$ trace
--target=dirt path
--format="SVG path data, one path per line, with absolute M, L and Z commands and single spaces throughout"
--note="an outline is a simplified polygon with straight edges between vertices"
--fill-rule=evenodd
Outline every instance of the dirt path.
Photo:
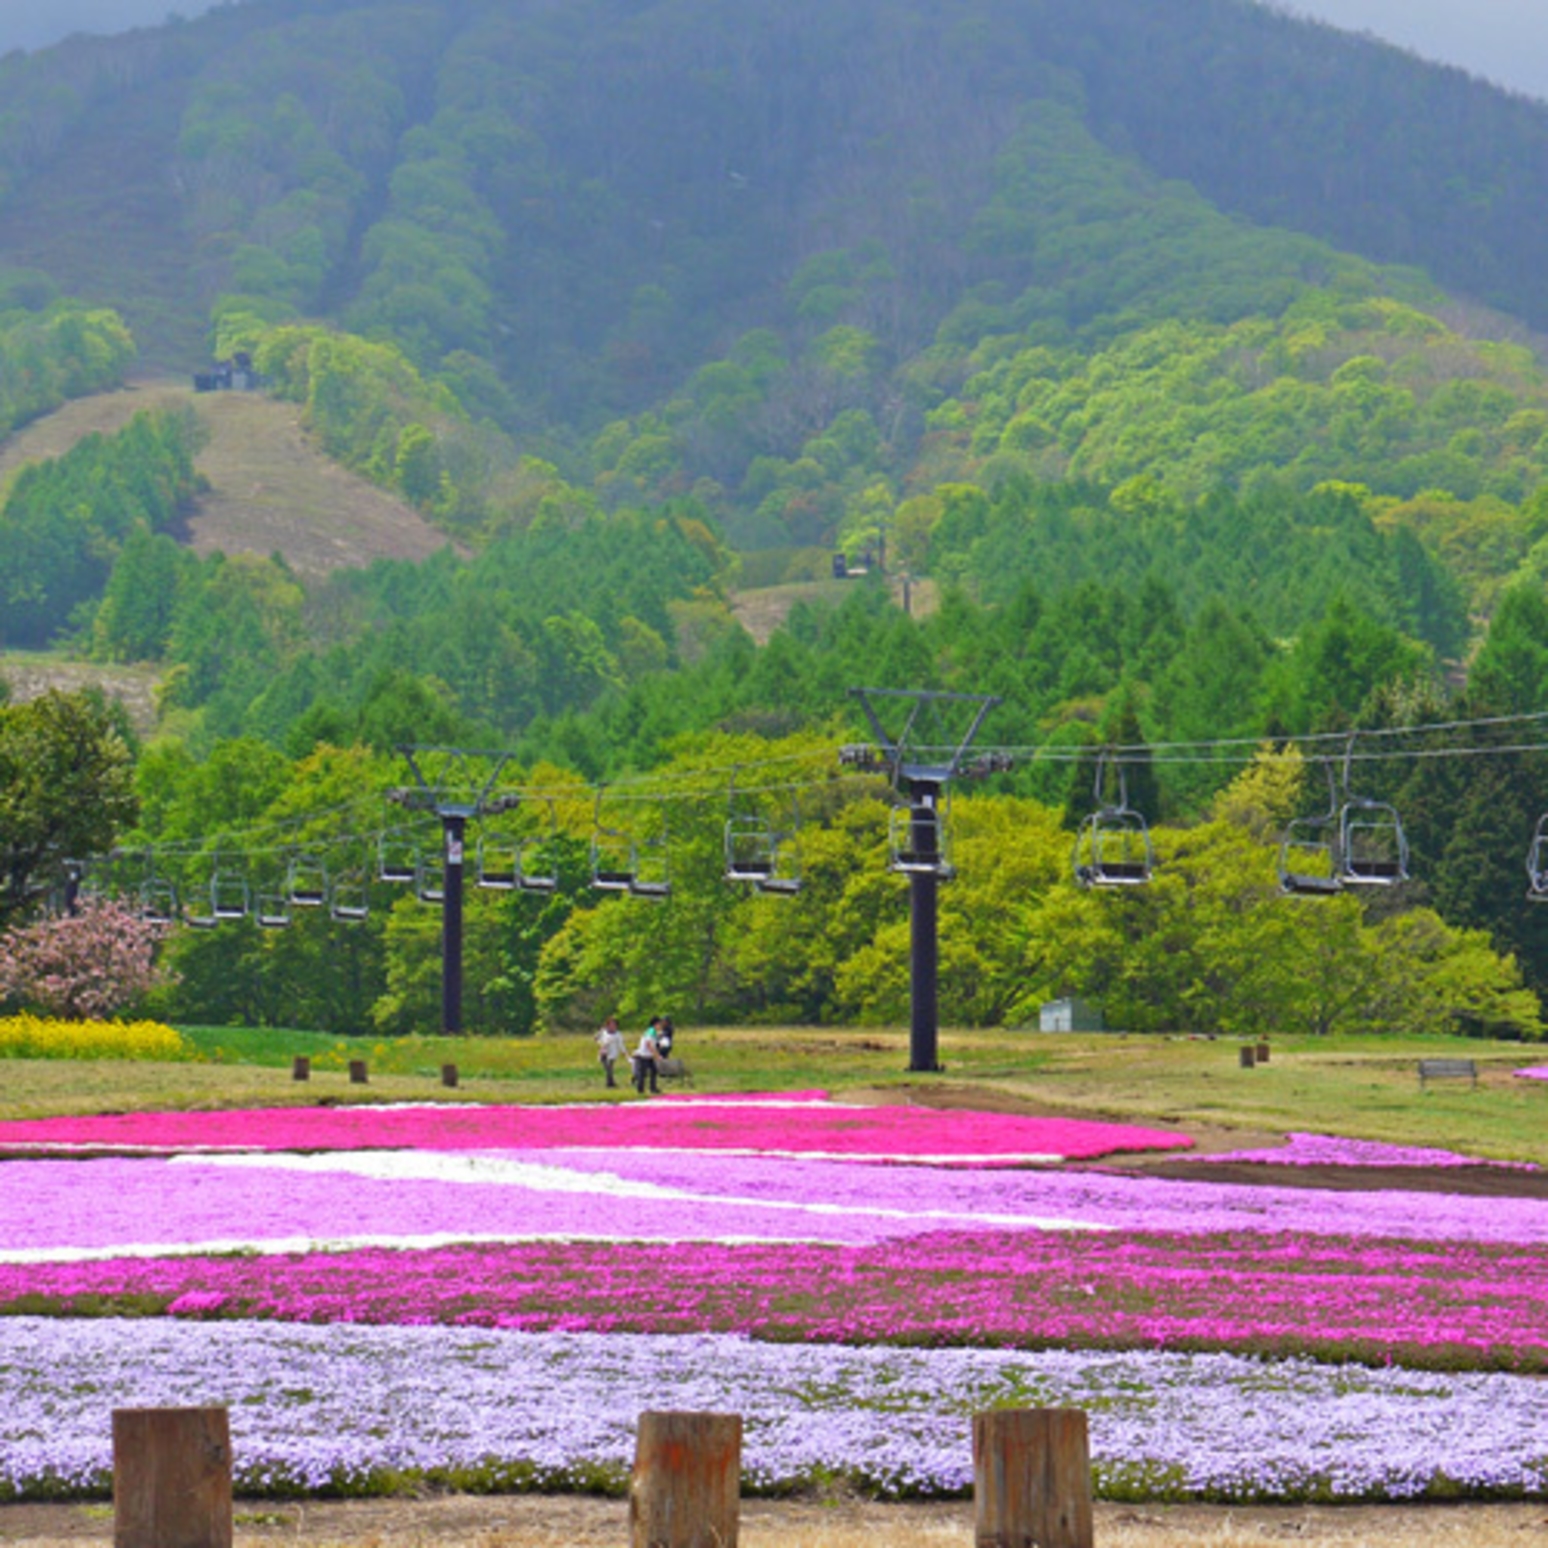
M 236 1510 L 236 1543 L 242 1548 L 284 1543 L 300 1548 L 623 1548 L 629 1540 L 626 1501 L 575 1496 L 447 1497 L 414 1501 L 371 1501 L 294 1504 L 241 1503 Z M 1525 1548 L 1548 1543 L 1548 1504 L 1446 1507 L 1242 1508 L 1179 1506 L 1131 1506 L 1098 1502 L 1094 1515 L 1097 1548 L 1253 1548 L 1293 1542 L 1308 1548 Z M 968 1548 L 974 1539 L 971 1503 L 887 1506 L 858 1502 L 744 1501 L 740 1537 L 745 1548 L 942 1548 Z M 46 1548 L 110 1543 L 114 1531 L 111 1506 L 0 1506 L 0 1543 Z

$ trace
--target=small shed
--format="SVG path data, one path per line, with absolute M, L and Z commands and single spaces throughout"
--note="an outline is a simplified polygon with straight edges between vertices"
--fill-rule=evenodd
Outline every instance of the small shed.
M 1080 1032 L 1105 1031 L 1105 1025 L 1101 1008 L 1075 997 L 1069 997 L 1043 1003 L 1040 1009 L 1040 1030 L 1044 1032 Z

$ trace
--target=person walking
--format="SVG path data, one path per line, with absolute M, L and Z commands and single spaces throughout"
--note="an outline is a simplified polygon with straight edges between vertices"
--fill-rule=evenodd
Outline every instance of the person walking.
M 615 1069 L 617 1062 L 625 1056 L 626 1046 L 615 1015 L 609 1015 L 594 1037 L 599 1049 L 599 1058 L 605 1073 L 605 1083 L 608 1088 L 616 1088 Z
M 647 1082 L 653 1094 L 659 1093 L 658 1074 L 659 1050 L 657 1040 L 658 1017 L 652 1017 L 649 1022 L 632 1057 L 633 1085 L 639 1094 L 645 1094 Z

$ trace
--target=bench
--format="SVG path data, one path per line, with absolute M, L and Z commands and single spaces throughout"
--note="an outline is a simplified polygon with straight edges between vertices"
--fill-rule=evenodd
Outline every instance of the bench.
M 691 1072 L 683 1059 L 669 1056 L 657 1060 L 657 1074 L 661 1081 L 677 1081 L 685 1085 L 693 1085 Z
M 1431 1079 L 1467 1078 L 1476 1086 L 1478 1077 L 1476 1060 L 1463 1058 L 1433 1058 L 1419 1060 L 1418 1069 L 1421 1088 Z

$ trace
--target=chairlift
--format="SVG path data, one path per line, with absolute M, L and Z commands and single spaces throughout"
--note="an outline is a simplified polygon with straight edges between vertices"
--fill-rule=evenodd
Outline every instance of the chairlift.
M 210 894 L 196 891 L 191 893 L 183 911 L 182 922 L 192 928 L 202 930 L 215 929 L 220 922 L 213 911 L 213 902 L 209 900 Z
M 414 884 L 416 896 L 420 902 L 432 905 L 444 904 L 444 873 L 433 861 L 427 860 L 421 851 L 417 864 Z
M 754 815 L 734 815 L 726 821 L 724 838 L 725 856 L 725 879 L 729 881 L 759 883 L 770 878 L 774 871 L 775 836 L 769 825 L 762 817 Z
M 1409 880 L 1409 854 L 1406 836 L 1395 808 L 1374 798 L 1351 795 L 1350 779 L 1355 740 L 1352 736 L 1345 754 L 1343 803 L 1340 816 L 1339 841 L 1339 876 L 1346 886 L 1391 886 Z
M 911 875 L 933 875 L 940 879 L 949 879 L 956 874 L 950 860 L 950 790 L 944 786 L 938 798 L 927 795 L 917 804 L 893 806 L 889 819 L 889 869 Z M 916 814 L 929 813 L 923 819 Z
M 671 890 L 670 870 L 667 834 L 664 825 L 662 831 L 652 839 L 635 842 L 631 847 L 631 878 L 627 890 L 634 896 L 659 899 L 669 897 Z
M 176 887 L 170 881 L 153 875 L 142 884 L 139 894 L 139 913 L 141 918 L 149 923 L 170 924 L 179 919 L 179 901 Z
M 1281 840 L 1278 863 L 1278 876 L 1282 892 L 1288 895 L 1323 897 L 1339 894 L 1343 889 L 1343 866 L 1341 861 L 1342 817 L 1331 762 L 1325 762 L 1329 791 L 1329 806 L 1325 813 L 1293 819 L 1287 826 Z
M 227 922 L 246 918 L 251 909 L 251 897 L 249 885 L 245 876 L 237 872 L 223 871 L 217 869 L 210 882 L 211 912 L 216 921 Z
M 517 888 L 520 876 L 520 845 L 514 838 L 495 834 L 481 834 L 477 845 L 476 874 L 477 885 L 485 889 L 508 891 Z
M 332 887 L 330 903 L 330 917 L 336 921 L 345 922 L 360 922 L 369 917 L 369 887 L 364 880 L 341 880 Z
M 384 833 L 379 836 L 377 846 L 377 878 L 383 882 L 404 885 L 414 884 L 418 876 L 418 846 L 410 837 L 396 833 Z
M 255 907 L 255 919 L 258 926 L 265 929 L 276 929 L 288 927 L 292 923 L 291 900 L 286 892 L 261 892 L 257 895 Z
M 1544 813 L 1537 821 L 1526 859 L 1526 867 L 1529 883 L 1527 899 L 1533 903 L 1548 902 L 1548 813 Z
M 287 870 L 286 890 L 290 903 L 297 907 L 321 907 L 327 903 L 329 887 L 326 867 L 320 859 L 312 855 L 302 854 L 292 857 Z
M 1145 816 L 1128 805 L 1125 772 L 1121 761 L 1114 760 L 1118 782 L 1117 803 L 1107 801 L 1103 793 L 1109 756 L 1104 752 L 1099 758 L 1093 792 L 1098 807 L 1082 823 L 1077 833 L 1073 862 L 1075 881 L 1085 887 L 1116 887 L 1146 885 L 1151 881 L 1155 865 L 1153 846 Z
M 557 892 L 559 888 L 559 818 L 551 801 L 548 805 L 548 832 L 524 838 L 515 852 L 515 884 L 524 892 Z
M 627 892 L 632 890 L 634 882 L 635 847 L 628 835 L 620 830 L 603 825 L 601 821 L 603 790 L 599 788 L 595 799 L 593 829 L 590 849 L 591 885 L 596 891 Z

